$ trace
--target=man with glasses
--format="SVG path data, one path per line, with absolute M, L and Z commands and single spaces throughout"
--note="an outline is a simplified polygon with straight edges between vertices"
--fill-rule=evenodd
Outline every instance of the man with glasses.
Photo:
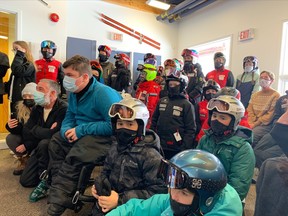
M 225 170 L 219 159 L 210 153 L 200 150 L 186 150 L 177 154 L 169 161 L 162 159 L 158 173 L 159 177 L 163 178 L 169 190 L 169 194 L 157 194 L 146 200 L 138 199 L 132 199 L 124 205 L 120 206 L 106 215 L 109 216 L 139 215 L 160 216 L 158 215 L 177 216 L 202 215 L 208 216 L 223 215 L 242 216 L 242 209 L 241 202 L 235 190 L 227 182 L 227 178 Z
M 48 40 L 44 40 L 41 44 L 41 53 L 43 57 L 44 58 L 35 61 L 36 67 L 37 65 L 36 78 L 36 83 L 37 83 L 42 79 L 50 79 L 54 81 L 58 82 L 61 87 L 61 98 L 66 99 L 67 99 L 66 91 L 63 87 L 63 81 L 64 75 L 63 71 L 62 64 L 61 62 L 53 58 L 57 50 L 57 48 L 56 44 L 52 41 Z
M 50 163 L 48 169 L 49 177 L 51 181 L 51 185 L 48 200 L 49 205 L 48 212 L 49 215 L 61 215 L 67 208 L 74 209 L 75 205 L 72 202 L 72 198 L 76 190 L 81 170 L 84 165 L 95 165 L 103 162 L 111 145 L 112 139 L 111 140 L 112 131 L 111 122 L 108 113 L 109 109 L 112 104 L 121 100 L 121 96 L 113 89 L 97 81 L 93 76 L 91 70 L 90 62 L 87 58 L 77 55 L 67 60 L 63 65 L 65 76 L 63 82 L 65 89 L 70 92 L 68 109 L 62 124 L 60 131 L 53 136 L 49 146 Z

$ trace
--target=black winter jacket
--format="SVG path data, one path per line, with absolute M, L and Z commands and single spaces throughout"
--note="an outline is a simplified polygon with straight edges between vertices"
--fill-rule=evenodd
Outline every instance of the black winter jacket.
M 120 205 L 127 202 L 130 198 L 137 198 L 146 199 L 157 193 L 167 193 L 167 188 L 161 179 L 157 178 L 157 172 L 161 161 L 160 146 L 159 137 L 153 131 L 148 129 L 144 140 L 118 153 L 116 141 L 112 146 L 106 158 L 100 180 L 107 177 L 111 185 L 111 189 L 117 192 L 119 196 L 118 204 Z
M 127 93 L 131 93 L 132 88 L 131 87 L 131 71 L 123 67 L 119 67 L 121 68 L 116 68 L 109 74 L 108 79 L 108 86 L 109 86 L 119 92 L 122 92 L 123 88 Z
M 162 148 L 165 150 L 170 150 L 181 151 L 187 149 L 193 148 L 193 143 L 195 136 L 196 131 L 195 120 L 195 113 L 193 105 L 188 101 L 184 95 L 181 94 L 177 96 L 161 98 L 157 105 L 152 118 L 152 123 L 150 128 L 156 132 L 159 135 Z M 181 141 L 176 141 L 175 134 L 179 133 L 181 137 Z
M 22 100 L 22 91 L 26 84 L 31 82 L 35 82 L 35 73 L 36 71 L 34 66 L 33 63 L 28 62 L 26 58 L 24 53 L 18 50 L 15 56 L 11 66 L 11 70 L 12 72 L 10 76 L 8 84 L 12 90 L 11 101 L 15 103 L 16 102 Z M 10 89 L 8 93 L 10 96 Z
M 67 108 L 67 103 L 60 99 L 57 99 L 52 109 L 49 114 L 47 119 L 45 123 L 43 116 L 44 108 L 38 105 L 34 107 L 32 111 L 29 119 L 25 125 L 24 123 L 23 130 L 22 134 L 23 136 L 23 142 L 27 150 L 29 151 L 33 150 L 42 139 L 51 139 L 52 135 L 60 130 L 62 122 L 65 116 Z M 54 122 L 57 122 L 57 126 L 53 129 L 50 129 Z

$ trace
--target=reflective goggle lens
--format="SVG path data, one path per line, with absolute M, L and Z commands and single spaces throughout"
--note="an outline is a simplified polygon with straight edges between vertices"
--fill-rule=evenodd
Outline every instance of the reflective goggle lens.
M 224 101 L 219 100 L 215 99 L 211 99 L 208 104 L 207 106 L 209 110 L 211 110 L 215 108 L 220 112 L 225 112 L 229 111 L 230 107 L 230 104 Z
M 51 41 L 44 41 L 41 43 L 41 47 L 44 48 L 48 48 L 52 49 L 55 48 L 55 43 Z
M 133 120 L 134 118 L 134 110 L 128 107 L 124 106 L 120 104 L 113 104 L 110 109 L 109 112 L 110 117 L 116 117 L 114 116 L 118 115 L 120 119 L 125 120 Z
M 159 167 L 158 174 L 159 177 L 164 180 L 165 186 L 166 184 L 169 188 L 173 188 L 180 189 L 186 188 L 189 178 L 187 174 L 182 170 L 173 164 L 166 160 L 162 159 Z

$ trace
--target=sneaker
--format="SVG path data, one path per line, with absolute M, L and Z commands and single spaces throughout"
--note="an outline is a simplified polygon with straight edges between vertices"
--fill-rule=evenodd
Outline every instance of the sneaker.
M 66 209 L 66 208 L 60 205 L 53 203 L 54 204 L 49 204 L 47 211 L 48 214 L 54 216 L 59 216 L 63 214 Z
M 41 180 L 37 187 L 33 190 L 29 197 L 29 201 L 32 202 L 36 202 L 43 198 L 47 197 L 48 193 L 47 195 L 48 188 L 45 180 Z

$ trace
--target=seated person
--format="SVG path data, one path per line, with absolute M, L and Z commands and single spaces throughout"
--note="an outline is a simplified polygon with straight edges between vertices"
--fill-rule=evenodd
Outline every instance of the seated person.
M 96 188 L 93 184 L 92 191 L 92 195 L 96 198 L 98 203 L 93 210 L 93 215 L 99 215 L 99 211 L 107 212 L 121 204 L 125 203 L 132 198 L 139 198 L 146 199 L 157 193 L 167 193 L 167 188 L 162 180 L 157 177 L 157 172 L 161 161 L 159 137 L 151 130 L 145 128 L 149 117 L 149 112 L 147 108 L 141 101 L 131 97 L 125 98 L 118 103 L 115 103 L 111 106 L 109 114 L 111 118 L 113 132 L 117 141 L 112 145 L 106 158 L 103 169 L 99 177 L 97 177 L 95 182 Z M 107 182 L 112 191 L 107 194 L 103 193 L 103 182 Z
M 32 110 L 29 120 L 24 126 L 23 132 L 23 136 L 29 138 L 29 142 L 24 141 L 24 145 L 29 145 L 33 146 L 33 150 L 25 168 L 20 178 L 21 185 L 25 187 L 33 187 L 37 186 L 32 192 L 29 198 L 29 201 L 34 202 L 38 201 L 39 199 L 47 196 L 47 190 L 48 188 L 45 180 L 40 181 L 39 177 L 44 170 L 47 170 L 49 160 L 48 145 L 53 134 L 59 131 L 67 109 L 67 103 L 57 97 L 61 93 L 60 86 L 57 82 L 50 79 L 41 79 L 38 83 L 36 89 L 33 93 L 35 102 L 37 106 Z M 40 185 L 36 185 L 40 182 Z
M 49 189 L 48 202 L 49 206 L 47 211 L 49 215 L 60 215 L 68 208 L 73 209 L 76 207 L 72 202 L 72 198 L 76 191 L 81 170 L 84 165 L 94 165 L 103 162 L 111 146 L 112 141 L 111 137 L 112 133 L 111 121 L 108 112 L 112 104 L 121 100 L 120 94 L 113 89 L 99 82 L 93 77 L 89 59 L 79 55 L 76 55 L 69 59 L 63 64 L 65 76 L 63 82 L 65 89 L 70 92 L 68 101 L 69 105 L 64 119 L 62 123 L 60 131 L 53 135 L 48 148 L 50 157 L 48 171 L 48 181 L 52 183 Z
M 278 119 L 270 133 L 285 154 L 287 156 L 281 157 L 271 158 L 266 160 L 261 167 L 260 171 L 256 185 L 256 198 L 255 211 L 254 215 L 257 216 L 283 215 L 287 215 L 287 206 L 288 200 L 287 196 L 288 192 L 288 157 L 288 136 L 287 132 L 288 128 L 288 109 L 279 119 Z
M 238 193 L 241 200 L 244 200 L 249 190 L 254 169 L 255 163 L 255 157 L 251 146 L 252 138 L 252 131 L 247 128 L 239 126 L 239 122 L 244 115 L 245 109 L 242 103 L 237 99 L 231 96 L 223 95 L 216 98 L 212 98 L 209 102 L 207 107 L 209 111 L 209 121 L 210 129 L 204 132 L 206 135 L 202 137 L 197 147 L 198 148 L 212 153 L 220 159 L 227 173 L 228 178 L 228 182 Z
M 217 215 L 234 216 L 242 216 L 242 206 L 238 195 L 234 188 L 227 184 L 227 178 L 225 170 L 218 158 L 208 152 L 200 150 L 186 150 L 176 155 L 169 161 L 162 159 L 158 174 L 164 179 L 165 183 L 169 189 L 169 194 L 157 194 L 146 200 L 140 199 L 132 199 L 125 204 L 118 207 L 107 214 L 107 216 L 145 215 L 154 216 L 164 215 L 171 216 L 181 216 L 198 215 L 213 216 Z
M 260 169 L 261 166 L 264 161 L 269 158 L 278 157 L 284 154 L 277 142 L 277 139 L 272 138 L 271 130 L 270 132 L 266 134 L 261 138 L 257 144 L 254 149 L 254 153 L 256 158 L 256 168 Z M 280 97 L 277 101 L 275 106 L 275 110 L 273 120 L 273 125 L 278 120 L 281 115 L 285 113 L 288 108 L 288 98 L 287 91 L 286 95 Z
M 259 83 L 262 89 L 256 93 L 252 94 L 247 110 L 248 114 L 248 122 L 252 129 L 254 137 L 253 138 L 253 145 L 252 143 L 253 149 L 257 145 L 258 141 L 267 133 L 271 130 L 273 125 L 272 123 L 276 102 L 280 96 L 278 92 L 271 87 L 275 77 L 274 73 L 266 71 L 261 71 L 260 76 Z
M 14 153 L 17 157 L 19 163 L 18 163 L 17 167 L 13 172 L 14 175 L 21 175 L 26 165 L 29 155 L 23 143 L 24 139 L 22 132 L 23 130 L 23 125 L 26 124 L 30 116 L 31 111 L 35 104 L 33 94 L 36 90 L 36 83 L 31 82 L 27 84 L 22 91 L 22 95 L 23 101 L 19 101 L 16 105 L 16 113 L 11 113 L 11 117 L 8 121 L 6 125 L 6 129 L 11 133 L 6 136 L 6 142 L 8 146 Z
M 161 146 L 163 149 L 166 160 L 171 158 L 178 153 L 186 149 L 190 149 L 194 147 L 193 144 L 195 136 L 196 129 L 195 120 L 195 115 L 194 108 L 190 101 L 186 97 L 185 90 L 188 84 L 188 77 L 183 73 L 175 68 L 166 76 L 166 84 L 168 92 L 168 96 L 164 97 L 160 99 L 153 114 L 152 119 L 151 129 L 156 131 L 155 132 L 159 135 L 160 139 Z

